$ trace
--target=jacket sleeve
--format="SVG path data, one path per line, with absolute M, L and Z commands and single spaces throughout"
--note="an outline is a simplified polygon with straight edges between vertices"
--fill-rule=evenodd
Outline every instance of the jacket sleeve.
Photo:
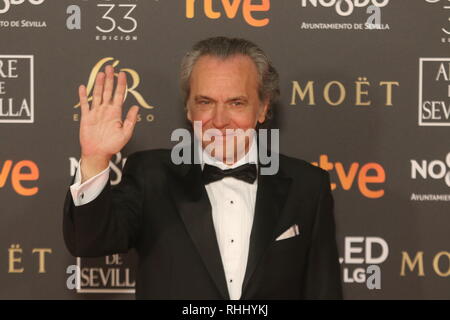
M 75 206 L 70 190 L 67 191 L 63 211 L 63 235 L 66 246 L 71 254 L 78 257 L 95 257 L 127 252 L 130 248 L 134 247 L 139 235 L 142 217 L 144 189 L 142 168 L 138 152 L 129 156 L 123 169 L 121 182 L 115 186 L 111 186 L 110 181 L 111 169 L 108 177 L 108 181 L 98 196 L 89 203 L 79 206 Z
M 314 223 L 311 244 L 309 249 L 306 273 L 306 285 L 303 296 L 307 299 L 342 299 L 342 292 L 341 275 L 336 238 L 334 214 L 334 203 L 331 191 L 329 173 L 324 171 L 318 205 Z

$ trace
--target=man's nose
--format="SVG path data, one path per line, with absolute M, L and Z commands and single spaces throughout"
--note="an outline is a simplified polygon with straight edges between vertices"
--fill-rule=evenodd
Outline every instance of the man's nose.
M 213 124 L 215 128 L 220 129 L 224 128 L 225 127 L 229 124 L 229 117 L 228 112 L 225 105 L 218 103 L 215 109 L 215 111 L 213 117 Z

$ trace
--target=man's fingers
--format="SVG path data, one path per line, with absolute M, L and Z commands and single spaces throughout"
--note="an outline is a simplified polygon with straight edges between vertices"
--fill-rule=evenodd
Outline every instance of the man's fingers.
M 111 65 L 107 65 L 105 69 L 106 76 L 104 88 L 103 93 L 103 104 L 106 104 L 110 102 L 112 95 L 114 83 L 114 69 Z
M 105 79 L 105 75 L 103 72 L 99 72 L 97 75 L 95 83 L 93 92 L 92 109 L 94 109 L 101 104 L 102 100 L 103 87 L 104 85 Z
M 135 125 L 137 121 L 137 117 L 139 109 L 139 107 L 135 105 L 130 108 L 130 109 L 127 114 L 126 118 L 123 125 L 123 129 L 125 133 L 125 134 L 128 138 L 132 135 Z
M 84 85 L 80 85 L 79 88 L 79 97 L 80 101 L 81 115 L 86 114 L 89 112 L 89 107 L 87 95 L 86 91 L 86 87 Z
M 126 76 L 124 72 L 119 72 L 118 78 L 117 85 L 114 96 L 113 101 L 114 106 L 121 107 L 123 103 L 127 85 L 126 82 Z

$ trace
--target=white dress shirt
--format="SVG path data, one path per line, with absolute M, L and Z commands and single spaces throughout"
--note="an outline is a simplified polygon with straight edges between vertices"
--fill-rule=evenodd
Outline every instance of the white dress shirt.
M 230 299 L 235 300 L 240 298 L 247 264 L 248 252 L 256 199 L 257 181 L 252 184 L 230 177 L 226 177 L 221 180 L 210 183 L 205 186 L 212 208 L 212 216 L 217 239 L 224 268 Z M 80 184 L 81 178 L 80 167 L 81 161 L 80 159 L 74 184 L 70 188 L 75 206 L 83 205 L 95 199 L 101 192 L 108 181 L 110 167 L 107 168 L 95 176 Z M 198 144 L 202 157 L 201 166 L 203 170 L 204 163 L 216 166 L 222 169 L 230 169 L 248 163 L 258 163 L 257 159 L 258 154 L 255 139 L 252 139 L 248 153 L 233 165 L 229 166 L 210 156 L 202 149 L 201 144 Z
M 246 270 L 250 237 L 253 221 L 256 198 L 257 184 L 257 180 L 252 184 L 230 177 L 226 177 L 221 180 L 210 183 L 205 186 L 212 208 L 212 214 L 214 225 L 226 278 L 230 299 L 235 300 L 239 299 L 241 295 L 242 286 Z M 247 154 L 234 164 L 229 166 L 218 160 L 209 156 L 207 152 L 203 151 L 202 170 L 205 163 L 219 167 L 221 169 L 228 169 L 237 167 L 246 163 L 253 163 L 257 164 L 257 149 L 255 140 L 254 138 Z
M 70 187 L 71 194 L 74 202 L 74 206 L 80 206 L 88 203 L 96 198 L 101 192 L 108 181 L 109 175 L 110 165 L 101 172 L 82 183 L 81 182 L 81 160 L 80 158 L 76 172 L 76 176 L 74 182 Z

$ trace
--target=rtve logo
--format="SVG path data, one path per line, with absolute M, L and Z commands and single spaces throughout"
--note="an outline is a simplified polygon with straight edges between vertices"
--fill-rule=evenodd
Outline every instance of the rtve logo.
M 35 186 L 33 187 L 27 187 L 22 184 L 23 181 L 37 181 L 39 178 L 39 169 L 35 162 L 28 160 L 22 160 L 16 163 L 11 160 L 7 160 L 2 163 L 0 161 L 0 189 L 4 187 L 9 177 L 11 177 L 10 182 L 15 192 L 23 196 L 33 196 L 38 192 L 39 188 Z
M 333 163 L 328 161 L 328 155 L 320 155 L 319 162 L 312 162 L 312 164 L 328 171 L 335 170 L 339 183 L 331 182 L 331 190 L 337 189 L 340 187 L 344 190 L 350 190 L 356 182 L 359 190 L 362 195 L 368 198 L 375 199 L 383 197 L 385 192 L 383 188 L 374 189 L 373 187 L 369 189 L 369 184 L 383 184 L 386 180 L 386 174 L 382 165 L 373 162 L 362 165 L 354 161 L 346 170 L 341 162 L 337 162 Z M 369 173 L 373 171 L 373 175 Z
M 270 0 L 262 0 L 256 1 L 260 4 L 253 4 L 251 0 L 198 0 L 196 6 L 196 0 L 186 0 L 186 18 L 191 19 L 195 18 L 196 12 L 202 5 L 205 15 L 210 19 L 217 19 L 221 18 L 223 12 L 230 19 L 234 19 L 241 8 L 243 17 L 247 24 L 254 27 L 263 27 L 269 24 L 270 20 L 267 18 L 258 19 L 253 16 L 253 12 L 268 12 L 270 9 Z M 214 2 L 214 8 L 212 7 Z

